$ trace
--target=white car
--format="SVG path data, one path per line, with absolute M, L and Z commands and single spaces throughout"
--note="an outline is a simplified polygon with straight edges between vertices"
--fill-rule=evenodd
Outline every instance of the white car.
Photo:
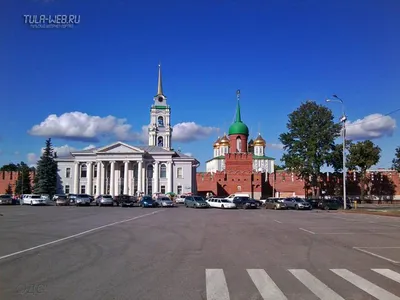
M 230 201 L 231 203 L 235 197 L 245 197 L 250 198 L 250 195 L 249 194 L 241 193 L 234 193 L 236 194 L 232 194 L 225 198 L 225 199 Z
M 24 195 L 23 200 L 23 204 L 26 205 L 46 205 L 48 204 L 46 199 L 44 199 L 41 195 L 33 194 L 27 194 L 29 195 Z
M 220 198 L 211 198 L 206 201 L 211 207 L 218 208 L 223 208 L 221 209 L 230 208 L 236 208 L 236 205 L 232 202 L 226 199 Z
M 171 201 L 171 199 L 167 197 L 161 197 L 157 198 L 156 202 L 157 202 L 159 206 L 164 207 L 173 207 L 174 205 L 173 201 Z
M 179 204 L 184 204 L 185 200 L 185 198 L 186 196 L 179 195 L 175 200 L 176 203 Z

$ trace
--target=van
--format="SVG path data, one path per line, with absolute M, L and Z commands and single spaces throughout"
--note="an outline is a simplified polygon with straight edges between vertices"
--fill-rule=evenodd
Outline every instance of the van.
M 236 194 L 232 194 L 225 198 L 225 199 L 230 201 L 231 203 L 235 197 L 245 197 L 250 198 L 250 195 L 245 193 L 234 193 Z

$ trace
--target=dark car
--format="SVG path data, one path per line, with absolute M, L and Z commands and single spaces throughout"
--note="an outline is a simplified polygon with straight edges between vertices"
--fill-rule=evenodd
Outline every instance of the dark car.
M 137 205 L 138 203 L 138 201 L 136 197 L 127 195 L 121 195 L 117 197 L 116 196 L 116 200 L 117 206 L 121 205 L 121 207 L 133 207 Z
M 139 203 L 139 204 L 142 208 L 151 207 L 158 207 L 157 202 L 153 200 L 151 196 L 143 196 Z
M 251 199 L 247 197 L 243 197 L 237 196 L 238 197 L 234 197 L 232 202 L 236 205 L 237 208 L 248 209 L 252 208 L 254 209 L 258 208 L 258 203 L 252 199 Z
M 340 208 L 343 208 L 344 206 L 344 202 L 342 197 L 334 197 L 333 200 L 335 200 L 340 204 Z M 351 200 L 352 199 L 347 198 L 346 204 L 346 208 L 348 209 L 352 209 Z
M 318 206 L 319 209 L 328 210 L 336 210 L 340 208 L 341 206 L 340 202 L 334 199 L 324 199 L 319 201 Z

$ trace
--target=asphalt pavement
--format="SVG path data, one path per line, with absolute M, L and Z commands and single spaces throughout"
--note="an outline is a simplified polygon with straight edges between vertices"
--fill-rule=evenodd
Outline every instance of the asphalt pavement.
M 384 300 L 400 300 L 400 218 L 318 211 L 233 210 L 174 208 L 62 207 L 51 206 L 47 207 L 10 206 L 0 208 L 0 299 L 86 300 L 151 300 L 282 300 L 286 299 L 301 300 L 379 299 Z

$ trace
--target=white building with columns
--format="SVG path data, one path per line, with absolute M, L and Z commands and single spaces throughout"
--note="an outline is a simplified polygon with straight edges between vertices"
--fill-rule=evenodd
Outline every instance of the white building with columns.
M 164 193 L 172 192 L 176 194 L 196 193 L 196 172 L 199 162 L 194 158 L 172 149 L 172 127 L 170 123 L 171 110 L 166 97 L 163 93 L 162 84 L 161 68 L 159 65 L 158 76 L 158 90 L 150 111 L 150 120 L 148 136 L 148 145 L 142 146 L 134 146 L 119 141 L 103 147 L 86 150 L 71 152 L 69 156 L 57 158 L 58 166 L 58 193 L 73 194 L 88 194 L 97 196 L 103 194 L 110 194 L 114 196 L 121 194 L 130 195 L 137 195 L 141 193 L 150 195 L 157 192 Z

